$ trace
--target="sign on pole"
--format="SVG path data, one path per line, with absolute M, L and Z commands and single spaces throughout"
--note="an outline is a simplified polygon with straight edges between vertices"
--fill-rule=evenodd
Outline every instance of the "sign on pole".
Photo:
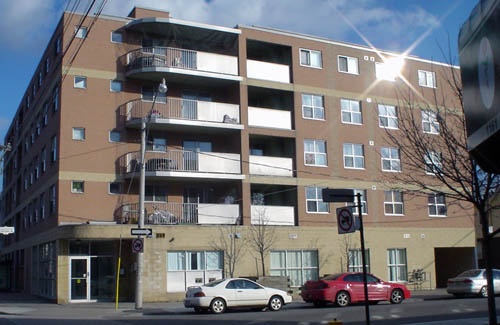
M 351 233 L 356 231 L 356 224 L 352 214 L 352 211 L 350 207 L 345 207 L 341 208 L 336 208 L 337 217 L 338 233 L 340 234 Z
M 354 202 L 354 191 L 351 189 L 323 189 L 322 192 L 323 201 L 326 202 Z
M 10 227 L 4 226 L 6 227 L 0 227 L 0 234 L 6 235 L 11 234 L 13 234 L 15 231 L 15 227 Z
M 134 238 L 132 242 L 132 249 L 134 253 L 142 253 L 144 248 L 144 242 L 143 238 Z
M 148 238 L 152 237 L 153 230 L 150 228 L 131 228 L 131 235 L 136 236 L 147 236 Z

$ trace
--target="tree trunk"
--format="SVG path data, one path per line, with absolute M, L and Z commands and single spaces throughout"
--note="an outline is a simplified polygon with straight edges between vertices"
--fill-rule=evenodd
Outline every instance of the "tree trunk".
M 262 272 L 263 276 L 266 276 L 265 269 L 265 260 L 264 255 L 265 254 L 261 253 L 261 260 Z

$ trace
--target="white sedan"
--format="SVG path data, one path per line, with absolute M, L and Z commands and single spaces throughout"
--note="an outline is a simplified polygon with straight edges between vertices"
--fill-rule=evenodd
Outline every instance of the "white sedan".
M 268 307 L 272 311 L 279 311 L 283 305 L 293 302 L 290 294 L 282 290 L 265 287 L 253 281 L 243 278 L 230 278 L 213 281 L 202 286 L 189 287 L 186 293 L 184 304 L 186 308 L 193 308 L 197 313 L 208 309 L 217 314 L 225 312 L 226 308 L 239 307 Z

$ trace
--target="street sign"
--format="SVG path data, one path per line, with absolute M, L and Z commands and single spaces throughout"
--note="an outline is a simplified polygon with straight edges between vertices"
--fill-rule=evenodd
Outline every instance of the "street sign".
M 351 189 L 323 189 L 322 192 L 323 202 L 354 202 L 354 191 Z
M 131 235 L 136 236 L 147 236 L 148 238 L 152 237 L 152 234 L 153 232 L 151 228 L 132 228 L 131 231 Z
M 0 227 L 0 234 L 6 235 L 11 234 L 13 234 L 15 231 L 15 227 Z
M 144 242 L 143 238 L 134 238 L 132 242 L 132 249 L 134 253 L 142 253 L 144 248 Z
M 353 217 L 351 208 L 349 207 L 345 207 L 341 208 L 336 208 L 337 217 L 338 233 L 340 234 L 351 233 L 356 231 L 356 223 Z

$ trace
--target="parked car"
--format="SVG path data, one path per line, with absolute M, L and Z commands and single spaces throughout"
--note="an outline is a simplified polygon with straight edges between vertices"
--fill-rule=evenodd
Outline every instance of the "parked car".
M 447 283 L 447 292 L 456 296 L 469 295 L 479 295 L 483 297 L 487 297 L 488 295 L 487 289 L 486 270 L 484 269 L 472 269 L 464 272 L 460 274 L 454 278 L 450 278 Z M 495 294 L 500 294 L 500 270 L 493 268 L 494 290 Z
M 201 286 L 197 286 L 189 287 L 186 293 L 184 304 L 186 308 L 193 308 L 197 312 L 209 310 L 217 314 L 225 312 L 227 308 L 240 307 L 269 307 L 269 311 L 279 311 L 284 305 L 292 302 L 292 298 L 290 294 L 285 291 L 277 289 L 265 287 L 253 281 L 243 278 L 229 278 L 217 280 Z
M 365 297 L 364 292 L 363 273 L 348 272 L 336 274 L 326 276 L 316 281 L 307 281 L 303 287 L 301 294 L 304 301 L 313 303 L 316 306 L 321 306 L 332 301 L 342 308 L 352 303 L 364 301 Z M 410 292 L 405 285 L 394 283 L 385 282 L 370 274 L 367 274 L 368 294 L 370 303 L 376 303 L 380 301 L 389 301 L 394 304 L 398 304 L 411 296 Z

